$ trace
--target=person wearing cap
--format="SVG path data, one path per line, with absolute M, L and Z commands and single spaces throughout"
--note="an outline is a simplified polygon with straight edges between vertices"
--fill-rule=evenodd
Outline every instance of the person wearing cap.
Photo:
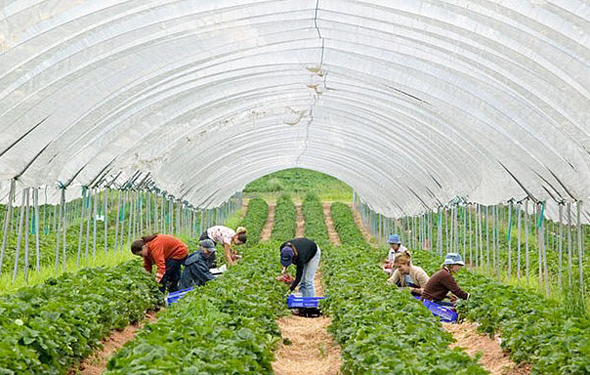
M 190 287 L 203 285 L 207 282 L 214 279 L 215 277 L 210 271 L 216 250 L 214 242 L 210 239 L 200 240 L 200 249 L 190 254 L 187 258 L 184 263 L 185 266 L 181 276 L 179 285 L 180 289 L 185 289 Z
M 283 273 L 286 273 L 288 266 L 292 264 L 296 265 L 296 274 L 295 279 L 291 284 L 289 291 L 291 292 L 299 285 L 299 290 L 303 297 L 315 297 L 314 278 L 319 264 L 321 253 L 320 247 L 312 240 L 305 238 L 296 238 L 285 242 L 280 245 L 280 262 L 283 267 Z
M 401 240 L 398 234 L 391 234 L 388 239 L 388 242 L 390 245 L 388 256 L 383 266 L 383 271 L 391 275 L 394 270 L 394 259 L 396 254 L 402 253 L 408 250 L 401 244 Z
M 224 248 L 224 253 L 226 261 L 229 265 L 235 265 L 236 263 L 235 258 L 237 258 L 237 252 L 232 249 L 231 246 L 245 244 L 247 240 L 247 230 L 243 227 L 238 227 L 235 231 L 228 227 L 220 225 L 216 225 L 207 229 L 206 231 L 201 234 L 199 240 L 210 239 L 217 245 L 219 242 Z M 215 253 L 214 258 L 215 260 Z
M 413 295 L 422 295 L 423 289 L 429 280 L 429 278 L 427 274 L 421 267 L 415 266 L 411 263 L 411 253 L 407 250 L 401 253 L 397 253 L 394 260 L 395 270 L 392 275 L 388 280 L 388 282 L 395 283 L 398 287 L 403 288 L 408 287 Z
M 461 255 L 457 253 L 448 253 L 446 256 L 441 269 L 433 274 L 423 289 L 422 298 L 429 300 L 442 305 L 451 305 L 455 302 L 457 297 L 465 300 L 469 298 L 469 294 L 461 289 L 457 284 L 453 276 L 454 273 L 457 273 L 464 264 Z M 444 302 L 444 300 L 449 292 L 450 292 L 454 295 L 450 297 L 452 303 Z
M 179 238 L 164 234 L 144 235 L 141 239 L 134 241 L 131 245 L 131 250 L 134 255 L 143 257 L 144 267 L 147 272 L 151 274 L 153 265 L 157 265 L 156 277 L 156 281 L 161 284 L 160 290 L 164 292 L 167 288 L 169 292 L 175 292 L 178 288 L 178 283 L 181 273 L 181 266 L 187 257 L 188 252 L 185 244 Z

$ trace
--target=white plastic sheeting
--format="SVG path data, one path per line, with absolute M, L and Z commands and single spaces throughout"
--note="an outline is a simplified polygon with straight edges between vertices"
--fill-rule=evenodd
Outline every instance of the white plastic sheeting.
M 487 205 L 528 196 L 547 202 L 585 200 L 590 196 L 590 4 L 582 1 L 531 1 L 284 0 L 280 1 L 62 0 L 8 0 L 0 4 L 0 193 L 6 198 L 10 179 L 18 178 L 18 187 L 66 184 L 69 190 L 95 182 L 100 176 L 121 174 L 115 184 L 124 182 L 136 171 L 148 172 L 155 183 L 176 197 L 200 207 L 217 206 L 250 181 L 274 171 L 292 167 L 309 168 L 332 175 L 351 185 L 374 211 L 397 217 L 438 207 L 457 196 Z

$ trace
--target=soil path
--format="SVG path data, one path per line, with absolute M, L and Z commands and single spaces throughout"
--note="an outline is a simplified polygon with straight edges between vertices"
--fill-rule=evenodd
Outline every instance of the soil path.
M 336 230 L 335 229 L 331 215 L 331 202 L 323 202 L 323 208 L 325 219 L 326 224 L 330 241 L 333 245 L 338 246 L 342 245 L 341 244 L 339 237 Z
M 352 210 L 355 222 L 357 226 L 361 232 L 367 242 L 371 243 L 375 241 L 368 230 L 365 226 L 362 220 L 362 218 L 360 214 L 354 207 L 352 203 L 351 202 L 350 206 Z
M 297 225 L 296 229 L 296 233 L 295 237 L 303 237 L 304 235 L 305 226 L 303 213 L 301 204 L 298 204 L 294 207 L 296 207 L 296 221 Z
M 323 316 L 316 318 L 308 318 L 290 315 L 278 319 L 277 322 L 280 328 L 283 339 L 276 353 L 276 357 L 273 363 L 273 369 L 276 375 L 297 375 L 301 374 L 320 375 L 331 375 L 340 374 L 340 350 L 326 330 L 332 321 L 329 317 Z M 320 271 L 317 271 L 314 282 L 317 297 L 323 295 Z
M 500 346 L 498 340 L 477 332 L 476 324 L 465 322 L 460 324 L 443 323 L 443 327 L 452 334 L 456 341 L 455 343 L 451 344 L 450 348 L 459 347 L 464 348 L 467 353 L 473 357 L 480 351 L 483 355 L 478 362 L 494 375 L 526 375 L 530 374 L 530 365 L 517 365 L 510 360 L 508 353 L 505 353 Z
M 241 217 L 239 217 L 243 220 L 247 212 L 248 206 L 248 204 L 249 200 L 245 199 L 244 198 L 243 203 L 241 209 Z
M 274 223 L 275 215 L 275 210 L 276 204 L 272 203 L 268 203 L 268 215 L 267 220 L 263 229 L 260 237 L 260 241 L 267 241 L 270 239 Z
M 146 314 L 145 320 L 136 325 L 129 325 L 122 331 L 113 331 L 110 336 L 102 340 L 103 345 L 103 349 L 95 352 L 90 356 L 81 362 L 76 368 L 69 372 L 69 374 L 100 375 L 105 371 L 107 363 L 111 356 L 127 342 L 134 339 L 136 332 L 141 329 L 146 322 L 151 323 L 157 320 L 155 311 Z

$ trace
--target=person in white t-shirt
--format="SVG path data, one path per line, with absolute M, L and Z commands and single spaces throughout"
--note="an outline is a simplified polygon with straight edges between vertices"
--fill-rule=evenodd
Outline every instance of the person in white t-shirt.
M 228 265 L 235 265 L 239 256 L 236 251 L 232 249 L 231 245 L 238 245 L 245 244 L 247 240 L 247 230 L 243 227 L 238 227 L 235 231 L 228 227 L 220 225 L 216 225 L 207 229 L 200 237 L 199 240 L 211 239 L 216 245 L 219 243 L 224 247 L 224 254 Z
M 401 240 L 398 234 L 391 234 L 388 239 L 388 242 L 390 245 L 388 256 L 383 266 L 383 271 L 391 275 L 395 271 L 394 266 L 395 268 L 394 262 L 395 254 L 402 253 L 408 249 L 401 245 Z

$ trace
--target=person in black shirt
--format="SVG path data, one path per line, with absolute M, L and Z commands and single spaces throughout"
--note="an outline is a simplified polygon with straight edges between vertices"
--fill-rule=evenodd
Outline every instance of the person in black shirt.
M 292 292 L 300 283 L 299 290 L 303 297 L 315 297 L 314 277 L 320 261 L 321 251 L 315 242 L 306 238 L 296 238 L 285 242 L 280 245 L 280 261 L 283 268 L 283 273 L 286 273 L 287 267 L 293 263 L 296 265 L 296 277 L 289 288 Z

